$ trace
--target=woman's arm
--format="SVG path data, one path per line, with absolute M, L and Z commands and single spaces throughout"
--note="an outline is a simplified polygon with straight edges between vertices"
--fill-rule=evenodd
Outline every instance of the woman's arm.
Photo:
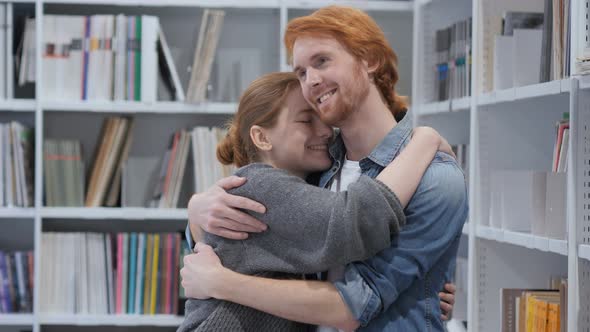
M 391 189 L 396 195 L 404 208 L 408 204 L 415 191 L 419 184 L 422 177 L 439 149 L 445 152 L 452 154 L 450 147 L 446 141 L 439 135 L 437 131 L 429 127 L 418 127 L 414 130 L 412 138 L 408 144 L 402 151 L 375 179 L 381 181 Z
M 248 181 L 242 186 L 231 192 L 265 204 L 267 213 L 262 214 L 252 213 L 253 216 L 267 224 L 268 228 L 265 233 L 253 234 L 238 246 L 230 242 L 223 245 L 226 250 L 231 250 L 244 256 L 242 272 L 251 273 L 266 271 L 294 273 L 310 273 L 323 271 L 332 267 L 368 258 L 390 245 L 392 235 L 398 233 L 400 225 L 406 223 L 403 209 L 392 191 L 384 185 L 364 176 L 358 182 L 351 184 L 349 191 L 337 193 L 310 185 L 285 171 L 261 164 L 252 164 L 238 171 L 238 175 L 246 177 Z M 224 240 L 209 234 L 206 241 L 220 243 Z M 218 245 L 220 257 L 233 254 L 224 252 Z

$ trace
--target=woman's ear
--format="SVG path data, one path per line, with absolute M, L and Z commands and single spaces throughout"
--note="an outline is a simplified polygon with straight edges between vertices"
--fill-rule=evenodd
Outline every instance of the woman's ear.
M 261 127 L 257 125 L 253 125 L 250 129 L 250 136 L 252 141 L 257 148 L 262 151 L 270 151 L 272 148 L 272 144 L 266 132 L 265 128 Z

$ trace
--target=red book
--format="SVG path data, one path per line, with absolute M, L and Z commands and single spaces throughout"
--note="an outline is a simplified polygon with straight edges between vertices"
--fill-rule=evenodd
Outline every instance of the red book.
M 172 274 L 173 278 L 172 287 L 173 287 L 172 296 L 172 304 L 173 308 L 172 313 L 176 315 L 178 314 L 179 287 L 179 277 L 180 279 L 179 271 L 180 249 L 181 241 L 180 234 L 176 233 L 174 237 L 174 269 Z

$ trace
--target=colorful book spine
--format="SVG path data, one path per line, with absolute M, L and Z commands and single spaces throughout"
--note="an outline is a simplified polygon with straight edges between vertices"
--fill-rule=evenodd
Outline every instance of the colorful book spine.
M 135 28 L 136 44 L 134 64 L 135 68 L 134 94 L 134 101 L 141 101 L 142 96 L 141 95 L 141 70 L 142 72 L 141 63 L 141 51 L 142 29 L 142 16 L 136 16 Z
M 129 258 L 129 292 L 127 309 L 127 313 L 131 314 L 135 312 L 135 297 L 136 275 L 136 267 L 137 261 L 136 263 L 137 251 L 137 233 L 130 233 L 130 242 L 129 244 L 130 248 L 129 253 L 130 251 Z
M 122 313 L 122 303 L 123 271 L 123 234 L 117 234 L 117 260 L 116 283 L 116 307 L 115 312 L 119 314 Z
M 84 19 L 85 29 L 85 41 L 83 44 L 84 49 L 83 52 L 83 66 L 82 87 L 82 91 L 81 100 L 88 100 L 88 81 L 89 57 L 90 39 L 90 35 L 91 17 L 86 15 Z
M 151 283 L 151 287 L 150 310 L 150 314 L 156 314 L 156 306 L 158 283 L 158 272 L 159 258 L 160 234 L 154 234 L 153 253 L 154 251 L 153 258 L 152 266 Z
M 145 274 L 144 270 L 145 268 L 145 248 L 146 234 L 141 232 L 138 236 L 138 253 L 136 273 L 137 275 L 136 285 L 135 312 L 137 314 L 141 314 L 143 308 L 142 304 L 143 300 L 143 294 Z
M 150 298 L 151 300 L 151 275 L 153 259 L 153 250 L 154 234 L 148 234 L 147 239 L 147 246 L 146 253 L 147 251 L 146 259 L 146 263 L 144 273 L 145 277 L 144 279 L 145 287 L 144 285 L 143 304 L 143 314 L 149 314 L 151 305 Z

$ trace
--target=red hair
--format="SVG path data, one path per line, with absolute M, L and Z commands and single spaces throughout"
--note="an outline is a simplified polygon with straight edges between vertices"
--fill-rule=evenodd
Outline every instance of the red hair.
M 397 56 L 386 39 L 382 30 L 372 18 L 364 12 L 355 8 L 340 6 L 329 6 L 318 10 L 310 15 L 292 19 L 287 26 L 284 39 L 290 64 L 292 61 L 294 44 L 297 38 L 306 36 L 321 37 L 330 37 L 335 39 L 352 55 L 358 60 L 366 60 L 370 66 L 376 66 L 376 70 L 373 74 L 373 79 L 388 107 L 394 115 L 405 112 L 408 106 L 406 97 L 396 95 L 395 86 L 399 78 L 397 67 Z

